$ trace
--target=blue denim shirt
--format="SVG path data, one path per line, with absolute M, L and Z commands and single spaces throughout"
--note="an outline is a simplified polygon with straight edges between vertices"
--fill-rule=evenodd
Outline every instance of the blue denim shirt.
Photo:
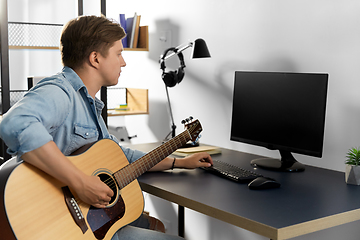
M 56 143 L 59 148 L 64 155 L 69 155 L 80 147 L 104 138 L 112 139 L 119 144 L 119 141 L 112 135 L 108 131 L 101 115 L 104 103 L 97 98 L 93 99 L 89 94 L 86 87 L 78 75 L 70 68 L 64 66 L 63 71 L 53 76 L 43 79 L 26 94 L 23 99 L 18 102 L 4 115 L 0 125 L 0 136 L 4 141 L 8 147 L 8 154 L 21 156 L 25 153 L 38 148 L 52 140 Z M 121 147 L 130 163 L 144 155 L 142 152 Z

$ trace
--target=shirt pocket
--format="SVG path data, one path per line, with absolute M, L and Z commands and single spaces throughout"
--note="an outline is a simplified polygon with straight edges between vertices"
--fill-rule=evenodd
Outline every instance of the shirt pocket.
M 84 139 L 91 139 L 96 138 L 97 141 L 98 135 L 99 135 L 96 127 L 87 126 L 83 126 L 76 124 L 75 123 L 74 130 L 75 135 L 79 136 Z
M 69 152 L 71 153 L 77 150 L 83 146 L 87 145 L 87 144 L 96 142 L 98 140 L 99 134 L 97 128 L 95 127 L 83 125 L 75 124 L 74 127 L 74 133 L 72 136 L 71 143 L 69 147 Z

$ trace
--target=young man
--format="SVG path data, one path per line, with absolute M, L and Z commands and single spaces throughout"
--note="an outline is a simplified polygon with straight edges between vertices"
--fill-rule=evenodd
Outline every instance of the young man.
M 0 125 L 0 136 L 9 148 L 8 152 L 37 167 L 72 188 L 82 201 L 99 208 L 106 207 L 114 193 L 109 187 L 95 176 L 88 176 L 74 166 L 66 156 L 82 146 L 104 138 L 109 138 L 119 143 L 117 139 L 109 133 L 100 114 L 104 104 L 94 96 L 102 86 L 109 86 L 116 85 L 122 69 L 126 64 L 122 56 L 123 47 L 121 41 L 125 34 L 120 25 L 103 17 L 89 16 L 84 16 L 70 21 L 64 28 L 61 38 L 61 51 L 64 68 L 61 72 L 51 77 L 43 79 L 32 89 L 12 108 L 5 114 Z M 179 168 L 191 168 L 211 166 L 212 162 L 211 157 L 205 153 L 200 153 L 181 159 L 166 158 L 150 170 L 155 171 L 170 169 L 173 165 Z M 170 239 L 174 237 L 152 231 L 144 233 L 141 229 L 126 226 L 115 234 L 113 240 L 120 236 L 124 239 Z M 121 147 L 130 163 L 141 157 L 145 153 Z

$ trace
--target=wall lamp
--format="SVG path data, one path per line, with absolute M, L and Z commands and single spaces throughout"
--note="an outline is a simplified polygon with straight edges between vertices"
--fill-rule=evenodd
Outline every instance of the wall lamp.
M 200 38 L 192 42 L 180 45 L 177 47 L 173 47 L 166 49 L 164 53 L 160 57 L 159 64 L 160 62 L 160 69 L 162 69 L 162 80 L 164 81 L 170 113 L 172 124 L 170 133 L 165 137 L 164 141 L 168 141 L 171 134 L 171 138 L 175 137 L 175 132 L 176 126 L 174 122 L 170 101 L 168 90 L 168 87 L 173 87 L 178 84 L 183 80 L 185 73 L 184 68 L 186 68 L 184 58 L 182 52 L 187 49 L 193 47 L 192 56 L 193 59 L 200 58 L 207 58 L 211 57 L 205 41 Z M 180 63 L 178 70 L 166 72 L 165 69 L 166 69 L 165 62 L 168 59 L 175 56 L 178 56 Z
M 192 42 L 190 42 L 186 44 L 181 45 L 175 48 L 176 50 L 173 52 L 165 56 L 162 55 L 161 57 L 164 61 L 187 49 L 191 47 L 193 47 L 192 59 L 193 58 L 207 58 L 211 57 L 207 47 L 206 43 L 203 39 L 199 38 Z

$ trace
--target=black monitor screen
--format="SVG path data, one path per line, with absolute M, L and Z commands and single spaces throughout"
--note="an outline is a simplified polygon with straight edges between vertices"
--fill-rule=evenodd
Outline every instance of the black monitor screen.
M 271 149 L 276 149 L 280 151 L 282 157 L 291 155 L 291 152 L 318 157 L 322 157 L 327 93 L 328 74 L 316 73 L 263 72 L 250 72 L 236 71 L 235 76 L 231 133 L 231 140 L 265 147 Z M 295 161 L 292 157 L 291 161 Z

